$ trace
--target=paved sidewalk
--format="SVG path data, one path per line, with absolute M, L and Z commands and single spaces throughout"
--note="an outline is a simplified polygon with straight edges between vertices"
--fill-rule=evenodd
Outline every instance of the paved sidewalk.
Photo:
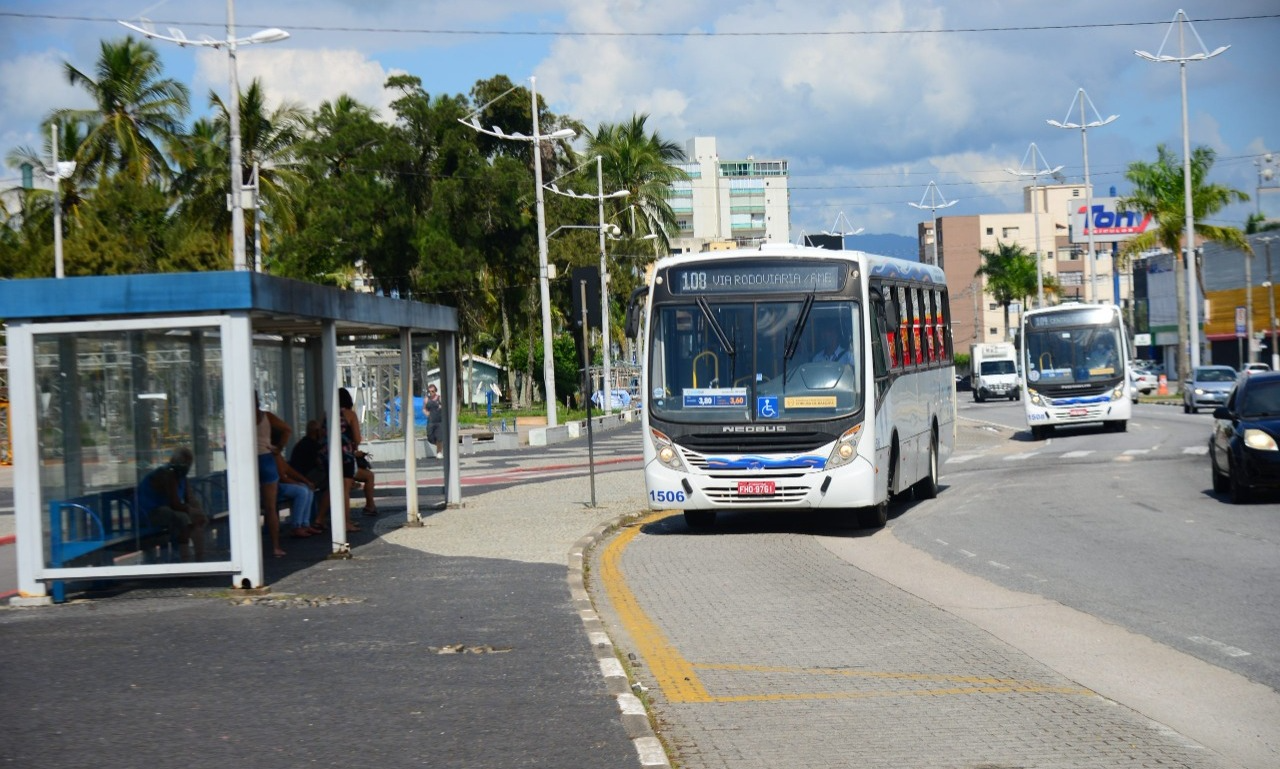
M 472 463 L 525 470 L 521 485 L 465 497 L 462 508 L 429 511 L 422 528 L 405 528 L 403 493 L 391 472 L 380 477 L 380 518 L 362 518 L 366 531 L 352 535 L 353 559 L 326 561 L 327 543 L 315 538 L 287 541 L 288 557 L 268 562 L 268 596 L 231 596 L 225 577 L 124 583 L 98 597 L 50 607 L 0 609 L 0 721 L 7 725 L 0 741 L 0 765 L 36 767 L 182 767 L 454 767 L 468 769 L 503 767 L 641 767 L 641 753 L 653 747 L 629 734 L 585 628 L 580 597 L 566 580 L 567 560 L 584 534 L 640 506 L 644 485 L 636 462 L 605 465 L 596 477 L 598 507 L 590 508 L 587 477 L 556 478 L 546 467 L 563 468 L 567 455 L 530 449 L 465 461 L 464 476 Z

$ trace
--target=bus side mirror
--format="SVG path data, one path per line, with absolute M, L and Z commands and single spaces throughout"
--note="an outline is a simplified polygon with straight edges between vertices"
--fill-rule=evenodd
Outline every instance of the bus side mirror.
M 635 340 L 638 336 L 640 323 L 644 305 L 644 300 L 649 290 L 649 286 L 642 286 L 633 290 L 629 298 L 626 311 L 624 330 L 626 337 Z

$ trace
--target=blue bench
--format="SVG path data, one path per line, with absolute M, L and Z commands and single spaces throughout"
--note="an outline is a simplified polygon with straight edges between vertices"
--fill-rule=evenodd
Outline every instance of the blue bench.
M 160 550 L 172 544 L 173 537 L 167 527 L 153 526 L 137 508 L 136 486 L 101 491 L 68 499 L 51 501 L 49 506 L 50 568 L 90 565 L 110 566 L 115 555 Z M 209 475 L 188 480 L 189 493 L 197 497 L 210 520 L 225 517 L 227 509 L 227 485 L 225 472 L 217 472 Z M 60 604 L 66 600 L 66 587 L 64 579 L 51 582 L 52 599 Z

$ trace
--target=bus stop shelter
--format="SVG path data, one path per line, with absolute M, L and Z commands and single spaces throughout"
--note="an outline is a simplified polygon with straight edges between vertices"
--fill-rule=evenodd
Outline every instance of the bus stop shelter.
M 443 428 L 447 446 L 457 446 L 456 358 L 457 313 L 452 308 L 344 290 L 250 272 L 204 272 L 0 281 L 0 314 L 6 322 L 19 600 L 63 600 L 67 581 L 226 574 L 235 588 L 262 587 L 264 575 L 255 426 L 255 394 L 300 435 L 307 416 L 326 417 L 332 548 L 335 556 L 348 555 L 338 413 L 337 344 L 400 344 L 400 397 L 408 404 L 422 383 L 414 381 L 413 352 L 431 339 L 438 344 L 445 405 Z M 181 561 L 171 532 L 151 523 L 137 505 L 137 483 L 178 448 L 191 449 L 195 459 L 186 483 L 209 517 L 207 551 L 203 561 Z M 409 525 L 420 523 L 413 414 L 403 414 L 406 495 Z M 459 470 L 452 450 L 444 456 L 445 503 L 461 502 Z

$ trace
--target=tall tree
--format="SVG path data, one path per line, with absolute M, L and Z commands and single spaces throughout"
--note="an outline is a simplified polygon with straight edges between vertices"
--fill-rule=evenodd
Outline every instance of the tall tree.
M 176 80 L 163 77 L 163 68 L 156 50 L 149 42 L 136 40 L 130 36 L 122 40 L 102 42 L 99 57 L 92 76 L 66 62 L 65 71 L 70 85 L 83 87 L 97 104 L 94 108 L 78 110 L 66 109 L 54 111 L 52 118 L 59 121 L 73 118 L 85 121 L 92 126 L 74 159 L 95 179 L 123 173 L 138 181 L 169 178 L 170 170 L 164 149 L 183 133 L 182 122 L 189 108 L 189 88 Z
M 1025 307 L 1027 297 L 1037 293 L 1036 257 L 1028 252 L 1019 244 L 1003 243 L 997 239 L 996 250 L 981 249 L 982 264 L 975 273 L 975 277 L 986 277 L 986 289 L 1003 308 L 1006 337 L 1010 328 L 1009 318 L 1010 306 L 1014 301 L 1021 301 Z
M 1137 161 L 1130 164 L 1125 176 L 1133 186 L 1133 193 L 1120 199 L 1119 207 L 1153 214 L 1156 220 L 1156 227 L 1124 243 L 1121 253 L 1128 258 L 1159 246 L 1175 253 L 1175 285 L 1179 332 L 1178 357 L 1179 380 L 1184 382 L 1190 374 L 1190 360 L 1186 353 L 1191 332 L 1188 325 L 1186 299 L 1186 277 L 1183 250 L 1185 231 L 1185 190 L 1183 161 L 1164 144 L 1159 144 L 1156 162 Z M 1210 224 L 1211 217 L 1231 203 L 1250 199 L 1246 193 L 1218 184 L 1207 184 L 1207 177 L 1217 154 L 1211 149 L 1200 145 L 1191 152 L 1191 198 L 1196 236 L 1233 246 L 1247 253 L 1252 254 L 1248 241 L 1238 228 Z M 1197 271 L 1200 290 L 1203 296 L 1203 269 Z M 1199 332 L 1195 330 L 1198 345 Z

